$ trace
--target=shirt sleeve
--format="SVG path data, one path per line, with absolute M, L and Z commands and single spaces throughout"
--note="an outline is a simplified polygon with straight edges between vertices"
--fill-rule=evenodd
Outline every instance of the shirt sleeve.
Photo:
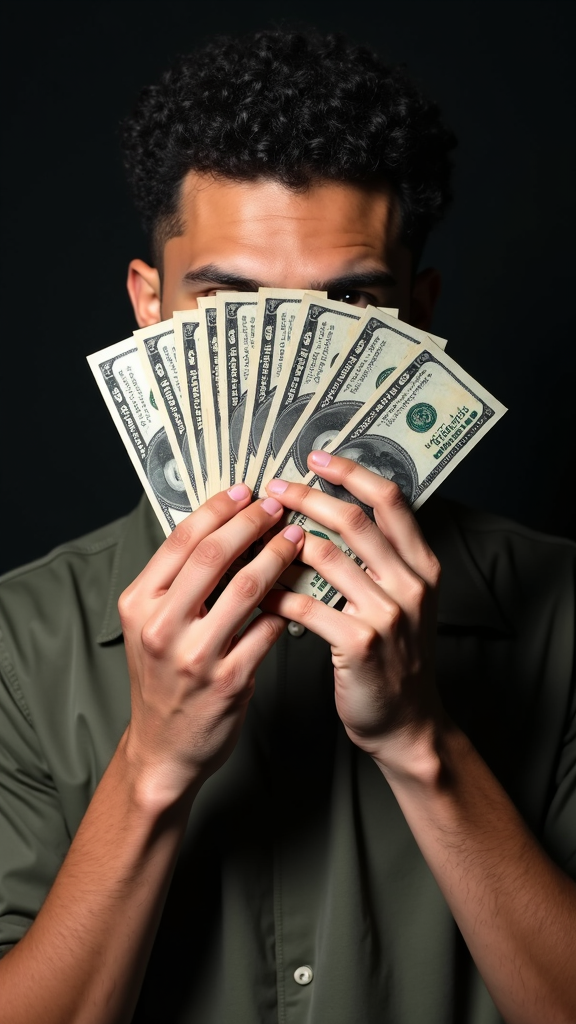
M 0 677 L 0 955 L 4 955 L 26 932 L 39 910 L 67 852 L 70 842 L 58 795 L 36 736 L 30 715 L 9 658 L 0 638 L 0 656 L 2 667 Z
M 568 727 L 559 756 L 555 782 L 555 790 L 546 819 L 544 835 L 545 845 L 556 861 L 572 878 L 576 881 L 576 710 L 576 700 L 570 709 Z

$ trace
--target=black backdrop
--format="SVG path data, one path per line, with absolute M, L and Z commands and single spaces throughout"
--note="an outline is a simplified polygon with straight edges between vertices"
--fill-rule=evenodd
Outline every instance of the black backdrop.
M 425 252 L 425 261 L 442 269 L 445 284 L 433 329 L 449 338 L 449 352 L 510 408 L 510 412 L 444 485 L 443 492 L 552 533 L 574 534 L 574 347 L 573 343 L 574 221 L 574 86 L 572 66 L 575 4 L 568 2 L 417 2 L 335 5 L 316 0 L 256 3 L 21 3 L 4 4 L 4 154 L 2 354 L 2 414 L 3 570 L 43 553 L 52 546 L 127 512 L 139 498 L 139 485 L 86 366 L 84 355 L 128 335 L 135 326 L 123 286 L 128 259 L 146 255 L 146 244 L 128 200 L 117 150 L 117 122 L 130 108 L 140 86 L 156 78 L 173 56 L 216 32 L 243 32 L 287 20 L 348 33 L 396 62 L 401 61 L 440 104 L 460 139 L 455 206 Z

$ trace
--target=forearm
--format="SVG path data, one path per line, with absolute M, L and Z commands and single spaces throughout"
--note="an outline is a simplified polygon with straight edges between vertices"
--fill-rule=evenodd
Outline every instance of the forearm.
M 17 946 L 0 961 L 0 1000 L 4 1024 L 28 1024 L 40 1020 L 48 1024 L 111 1024 L 130 1020 L 135 1005 L 187 820 L 191 797 L 165 811 L 151 805 L 147 794 L 141 793 L 134 767 L 126 759 L 123 739 L 100 783 L 51 890 L 33 925 Z
M 576 958 L 576 886 L 549 858 L 526 827 L 516 809 L 467 738 L 450 723 L 435 743 L 434 754 L 425 743 L 411 771 L 391 771 L 380 763 L 419 846 L 442 891 L 474 959 L 498 1008 L 509 1024 L 539 1024 L 544 1019 L 553 1024 L 567 1024 L 576 1020 L 576 997 L 573 968 Z

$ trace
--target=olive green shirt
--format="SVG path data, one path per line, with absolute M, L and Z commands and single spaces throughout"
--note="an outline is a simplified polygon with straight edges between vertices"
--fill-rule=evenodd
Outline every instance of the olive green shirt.
M 329 647 L 306 630 L 299 636 L 287 632 L 264 661 L 240 740 L 228 763 L 205 784 L 195 803 L 134 1019 L 141 1024 L 494 1024 L 501 1020 L 472 962 L 451 915 L 386 782 L 373 761 L 350 743 L 335 712 Z M 131 515 L 5 577 L 0 586 L 0 944 L 5 952 L 23 935 L 39 909 L 130 716 L 129 683 L 117 606 L 118 595 L 143 567 L 163 537 L 145 500 Z M 433 497 L 418 516 L 443 568 L 437 650 L 438 684 L 447 710 L 468 734 L 547 850 L 566 871 L 576 874 L 576 742 L 573 661 L 574 545 Z

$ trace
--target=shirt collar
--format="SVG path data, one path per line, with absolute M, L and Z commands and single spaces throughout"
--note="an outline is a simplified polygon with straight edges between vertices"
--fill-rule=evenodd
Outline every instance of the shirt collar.
M 416 515 L 428 542 L 442 565 L 442 580 L 440 589 L 438 619 L 440 627 L 488 631 L 502 635 L 510 635 L 511 629 L 485 579 L 472 556 L 458 512 L 459 506 L 434 495 Z M 116 640 L 123 634 L 117 604 L 120 595 L 142 570 L 164 539 L 162 530 L 147 499 L 144 495 L 138 506 L 125 520 L 114 560 L 108 595 L 107 607 L 97 641 L 102 644 Z

